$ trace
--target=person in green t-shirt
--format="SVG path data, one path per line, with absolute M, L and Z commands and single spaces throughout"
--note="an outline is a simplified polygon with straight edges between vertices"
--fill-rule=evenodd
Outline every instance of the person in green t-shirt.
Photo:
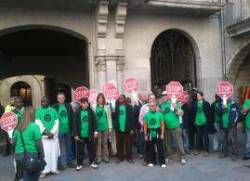
M 203 92 L 199 91 L 197 94 L 197 101 L 195 105 L 195 120 L 194 124 L 196 128 L 196 150 L 194 153 L 194 155 L 199 155 L 201 150 L 204 150 L 204 156 L 207 157 L 209 152 L 209 144 L 208 131 L 208 127 L 210 120 L 210 105 L 204 98 Z
M 245 116 L 245 126 L 246 138 L 245 149 L 244 153 L 243 160 L 249 160 L 250 158 L 250 110 L 249 112 L 250 108 L 250 99 L 246 99 L 244 103 L 242 108 L 242 112 Z
M 222 148 L 219 155 L 219 158 L 223 158 L 228 156 L 229 152 L 229 147 L 233 148 L 232 149 L 232 155 L 231 159 L 234 161 L 236 161 L 239 153 L 237 141 L 237 124 L 240 119 L 241 115 L 241 112 L 238 104 L 234 102 L 231 98 L 228 98 L 225 105 L 224 102 L 221 107 L 222 117 L 221 125 L 223 137 Z
M 72 143 L 73 139 L 72 135 L 73 129 L 73 121 L 74 123 L 73 116 L 73 110 L 70 104 L 65 102 L 66 101 L 66 97 L 64 93 L 62 92 L 58 92 L 57 95 L 57 104 L 53 105 L 52 107 L 57 111 L 59 122 L 59 136 L 58 134 L 61 151 L 61 153 L 58 160 L 58 169 L 60 170 L 64 170 L 65 168 L 65 161 L 69 168 L 75 168 L 75 166 L 72 161 L 73 161 L 73 145 Z M 65 151 L 61 150 L 65 147 Z
M 105 96 L 101 93 L 99 93 L 96 100 L 97 104 L 95 107 L 93 107 L 95 113 L 96 123 L 97 133 L 98 131 L 96 150 L 96 161 L 98 164 L 102 161 L 103 161 L 108 164 L 109 160 L 108 140 L 108 139 L 111 135 L 112 128 L 112 124 L 111 111 L 110 106 L 106 104 Z
M 36 111 L 35 115 L 36 119 L 36 123 L 39 125 L 41 132 L 43 136 L 42 138 L 45 154 L 45 159 L 47 164 L 45 168 L 41 173 L 41 177 L 43 178 L 44 177 L 51 172 L 56 174 L 58 173 L 57 166 L 57 161 L 60 154 L 60 150 L 58 137 L 59 127 L 59 122 L 57 113 L 55 109 L 49 106 L 49 101 L 47 97 L 42 97 L 41 100 L 41 107 L 39 107 Z
M 183 112 L 181 108 L 181 103 L 174 98 L 171 100 L 169 97 L 167 100 L 160 105 L 160 109 L 163 114 L 164 118 L 165 125 L 166 129 L 165 139 L 165 143 L 167 154 L 168 156 L 172 156 L 173 150 L 172 152 L 172 147 L 175 142 L 176 146 L 176 147 L 178 154 L 181 163 L 185 165 L 186 161 L 184 157 L 185 153 L 183 144 L 182 133 L 180 126 L 180 119 L 182 115 L 183 117 Z
M 17 175 L 19 175 L 18 180 L 21 179 L 19 173 L 23 173 L 23 180 L 38 180 L 40 173 L 41 172 L 34 172 L 30 173 L 24 169 L 23 168 L 21 160 L 24 158 L 24 154 L 29 157 L 38 157 L 38 156 L 42 159 L 44 159 L 44 153 L 40 130 L 38 125 L 34 123 L 35 117 L 34 113 L 34 109 L 30 106 L 26 107 L 24 111 L 24 115 L 22 119 L 18 124 L 15 131 L 14 132 L 12 140 L 13 143 L 15 148 L 15 157 L 16 163 Z
M 125 95 L 120 95 L 117 102 L 115 109 L 114 116 L 114 127 L 116 131 L 116 135 L 117 155 L 117 163 L 120 163 L 124 158 L 124 146 L 126 150 L 126 158 L 129 163 L 133 163 L 132 156 L 132 148 L 131 137 L 134 133 L 134 114 L 132 106 L 128 105 L 127 104 Z
M 86 146 L 87 148 L 88 154 L 90 167 L 93 168 L 98 168 L 94 161 L 94 139 L 98 136 L 98 132 L 96 130 L 96 123 L 95 114 L 93 110 L 91 108 L 88 101 L 88 98 L 82 98 L 80 101 L 81 105 L 81 109 L 80 111 L 76 113 L 75 119 L 74 130 L 74 138 L 76 141 L 77 155 L 77 165 L 76 170 L 78 171 L 82 169 L 85 149 Z
M 163 142 L 164 136 L 165 127 L 163 115 L 159 112 L 157 110 L 157 106 L 155 102 L 150 102 L 149 105 L 149 111 L 145 114 L 144 119 L 144 125 L 145 145 L 146 151 L 145 160 L 148 164 L 147 166 L 151 167 L 157 164 L 155 148 L 155 145 L 157 148 L 157 152 L 159 165 L 163 168 L 165 168 L 166 167 L 165 160 L 164 146 Z

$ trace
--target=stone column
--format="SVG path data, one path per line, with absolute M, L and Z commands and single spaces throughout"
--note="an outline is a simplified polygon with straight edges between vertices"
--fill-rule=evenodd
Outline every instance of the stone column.
M 103 85 L 106 81 L 106 51 L 107 53 L 106 38 L 107 31 L 108 17 L 109 11 L 108 4 L 108 0 L 100 0 L 96 10 L 96 45 L 95 62 L 97 77 L 97 81 L 98 83 L 96 88 L 100 90 L 98 91 L 102 91 L 102 87 Z
M 123 79 L 124 79 L 123 75 L 123 71 L 125 63 L 124 47 L 123 42 L 125 30 L 126 21 L 127 13 L 127 7 L 128 3 L 125 1 L 122 0 L 117 3 L 115 14 L 115 44 L 116 42 L 115 53 L 117 58 L 116 61 L 116 67 L 117 83 L 118 89 L 122 92 L 124 92 L 123 87 Z

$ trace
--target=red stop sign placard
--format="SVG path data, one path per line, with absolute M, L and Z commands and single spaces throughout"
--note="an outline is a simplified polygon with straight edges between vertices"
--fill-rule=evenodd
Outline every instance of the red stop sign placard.
M 132 93 L 138 91 L 139 87 L 139 83 L 138 83 L 137 79 L 136 79 L 132 77 L 125 79 L 124 83 L 124 87 L 127 92 Z
M 105 83 L 103 87 L 103 91 L 105 96 L 111 101 L 112 100 L 116 100 L 119 96 L 119 92 L 115 85 L 111 83 Z
M 171 81 L 170 83 L 166 85 L 166 88 L 167 96 L 171 98 L 171 97 L 176 96 L 177 98 L 181 96 L 183 91 L 183 87 L 181 83 L 177 81 Z
M 233 85 L 230 83 L 226 81 L 223 81 L 219 83 L 216 88 L 216 94 L 220 96 L 221 98 L 225 98 L 224 97 L 228 99 L 228 98 L 232 97 L 233 93 Z
M 84 86 L 83 86 L 76 88 L 76 90 L 74 92 L 74 98 L 77 102 L 78 101 L 83 98 L 88 98 L 89 96 L 89 89 Z
M 2 129 L 7 132 L 12 131 L 10 130 L 14 130 L 17 125 L 18 121 L 16 114 L 12 112 L 6 112 L 8 113 L 4 113 L 1 118 L 0 120 L 0 124 L 1 128 Z

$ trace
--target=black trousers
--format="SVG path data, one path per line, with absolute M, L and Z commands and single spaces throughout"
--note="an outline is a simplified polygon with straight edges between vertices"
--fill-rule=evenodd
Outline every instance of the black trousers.
M 150 141 L 145 141 L 146 154 L 145 161 L 148 163 L 152 163 L 156 165 L 157 163 L 156 154 L 155 145 L 157 149 L 158 161 L 158 162 L 160 165 L 165 164 L 165 156 L 164 149 L 163 140 L 159 138 L 152 138 L 152 140 Z
M 87 150 L 89 159 L 89 164 L 92 164 L 94 160 L 94 143 L 92 139 L 86 138 L 81 138 L 81 141 L 77 141 L 76 145 L 77 153 L 77 165 L 79 166 L 83 164 L 83 161 L 85 157 L 85 149 L 87 146 Z
M 6 144 L 5 154 L 7 155 L 11 154 L 11 150 L 12 146 L 9 140 L 9 137 L 7 132 L 4 132 L 4 133 Z
M 208 130 L 208 125 L 207 124 L 200 126 L 196 126 L 196 149 L 199 150 L 203 150 L 208 152 L 209 150 L 209 145 Z
M 131 137 L 129 133 L 123 133 L 117 132 L 116 135 L 117 154 L 117 159 L 122 160 L 123 160 L 125 156 L 126 159 L 132 159 L 132 148 Z M 124 146 L 126 151 L 126 157 L 124 154 Z

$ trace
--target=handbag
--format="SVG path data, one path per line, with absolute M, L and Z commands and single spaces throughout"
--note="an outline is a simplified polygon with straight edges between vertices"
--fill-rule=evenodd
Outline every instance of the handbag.
M 22 161 L 21 160 L 21 164 L 24 170 L 30 173 L 36 172 L 40 172 L 45 168 L 46 164 L 45 160 L 39 156 L 39 153 L 38 156 L 27 154 L 26 148 L 25 146 L 23 137 L 22 132 L 20 132 L 21 140 L 24 150 L 24 157 Z

